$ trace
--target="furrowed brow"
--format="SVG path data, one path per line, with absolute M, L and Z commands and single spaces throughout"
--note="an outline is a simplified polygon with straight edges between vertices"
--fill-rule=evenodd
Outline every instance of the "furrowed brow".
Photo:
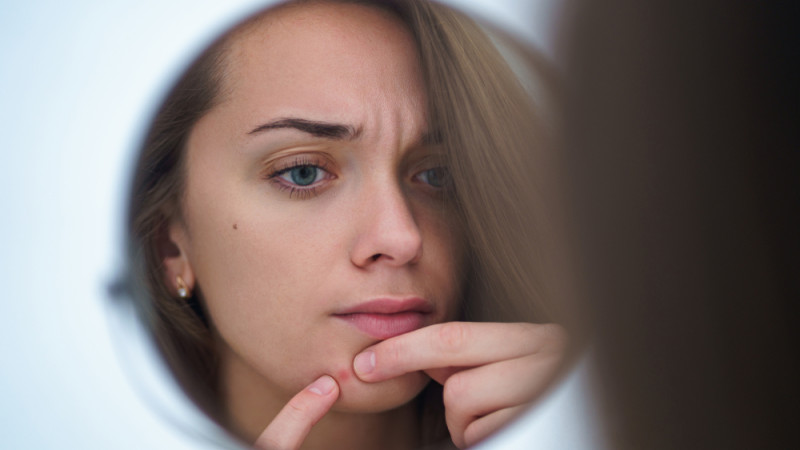
M 298 118 L 283 118 L 258 126 L 247 134 L 251 135 L 270 130 L 288 128 L 295 129 L 313 136 L 323 138 L 335 140 L 351 140 L 356 138 L 361 134 L 361 130 L 348 125 L 339 124 L 315 121 Z
M 443 137 L 441 131 L 437 129 L 424 133 L 420 141 L 422 145 L 427 146 L 435 146 L 443 144 Z

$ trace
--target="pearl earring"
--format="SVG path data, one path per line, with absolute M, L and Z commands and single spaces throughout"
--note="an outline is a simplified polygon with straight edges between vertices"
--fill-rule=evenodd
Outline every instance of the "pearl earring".
M 185 299 L 189 298 L 190 294 L 188 289 L 184 281 L 181 276 L 176 276 L 177 291 L 180 298 Z

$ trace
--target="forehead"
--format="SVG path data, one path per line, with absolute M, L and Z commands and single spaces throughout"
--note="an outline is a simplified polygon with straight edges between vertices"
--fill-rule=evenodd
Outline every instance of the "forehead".
M 358 92 L 350 92 L 351 95 L 378 95 L 382 92 L 402 91 L 419 82 L 418 56 L 414 39 L 404 24 L 390 12 L 374 6 L 333 2 L 314 2 L 286 5 L 268 12 L 250 23 L 230 38 L 226 62 L 225 86 L 228 94 L 253 96 L 295 91 L 339 91 L 347 86 L 354 87 L 356 80 L 369 80 L 371 84 Z
M 373 4 L 331 0 L 310 1 L 290 2 L 267 10 L 247 22 L 236 30 L 235 37 L 246 39 L 251 38 L 259 39 L 267 37 L 283 29 L 288 29 L 294 32 L 315 31 L 321 34 L 329 33 L 344 38 L 356 31 L 363 37 L 382 40 L 390 33 L 406 34 L 406 25 L 390 10 L 383 7 L 377 2 Z

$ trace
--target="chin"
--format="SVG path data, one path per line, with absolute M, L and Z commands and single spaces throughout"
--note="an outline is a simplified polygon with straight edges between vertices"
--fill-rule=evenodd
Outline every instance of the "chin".
M 412 401 L 424 388 L 430 382 L 430 378 L 421 372 L 410 373 L 396 378 L 378 383 L 365 383 L 361 381 L 351 372 L 346 375 L 339 374 L 336 378 L 340 386 L 340 397 L 334 405 L 333 410 L 350 413 L 379 413 L 398 408 Z

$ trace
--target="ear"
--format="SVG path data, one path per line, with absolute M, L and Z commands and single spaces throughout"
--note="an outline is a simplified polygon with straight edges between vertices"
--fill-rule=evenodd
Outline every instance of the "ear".
M 172 219 L 159 231 L 158 246 L 159 256 L 163 264 L 163 268 L 164 284 L 173 296 L 178 297 L 178 276 L 182 279 L 188 289 L 189 293 L 193 292 L 195 285 L 195 280 L 194 273 L 188 258 L 189 241 L 185 226 L 181 220 L 176 219 Z

